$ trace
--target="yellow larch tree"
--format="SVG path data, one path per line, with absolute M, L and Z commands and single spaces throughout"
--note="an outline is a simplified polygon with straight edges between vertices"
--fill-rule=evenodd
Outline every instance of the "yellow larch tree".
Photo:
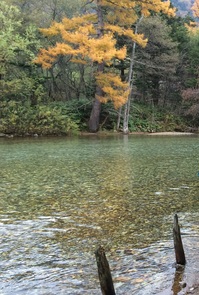
M 64 18 L 61 23 L 53 22 L 48 29 L 40 29 L 43 34 L 50 37 L 59 36 L 61 41 L 56 43 L 55 45 L 46 49 L 41 49 L 35 62 L 42 65 L 45 68 L 50 68 L 60 55 L 66 55 L 70 57 L 72 62 L 78 63 L 95 64 L 96 68 L 95 76 L 96 82 L 96 91 L 89 123 L 89 131 L 96 132 L 99 127 L 99 123 L 101 104 L 111 100 L 116 108 L 122 106 L 128 100 L 130 89 L 128 82 L 122 82 L 118 74 L 110 67 L 115 60 L 121 60 L 125 59 L 127 54 L 126 47 L 118 48 L 116 36 L 120 35 L 128 37 L 133 42 L 135 42 L 144 47 L 147 42 L 143 35 L 137 34 L 133 31 L 132 26 L 137 20 L 141 14 L 147 17 L 152 12 L 162 12 L 168 15 L 174 15 L 174 10 L 170 8 L 170 1 L 153 0 L 143 1 L 119 0 L 94 0 L 88 1 L 82 0 L 82 4 L 87 4 L 87 11 L 82 15 L 71 18 Z
M 195 21 L 190 21 L 189 24 L 185 24 L 186 29 L 187 28 L 191 35 L 196 34 L 198 34 L 199 32 L 199 24 L 197 20 L 199 17 L 199 0 L 195 0 L 191 8 L 192 12 L 193 12 L 193 16 L 196 18 Z
M 192 9 L 194 16 L 198 18 L 199 16 L 199 0 L 195 0 L 194 5 L 193 3 Z
M 190 21 L 189 24 L 185 24 L 186 29 L 187 28 L 191 35 L 198 34 L 199 32 L 199 25 L 197 21 L 197 17 L 198 19 L 199 17 L 199 0 L 195 0 L 195 1 L 192 6 L 191 9 L 193 13 L 193 15 L 196 19 L 195 21 Z

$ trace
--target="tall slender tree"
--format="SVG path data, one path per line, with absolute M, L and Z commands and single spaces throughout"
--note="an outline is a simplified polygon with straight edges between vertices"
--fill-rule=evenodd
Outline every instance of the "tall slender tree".
M 135 62 L 136 44 L 136 42 L 133 42 L 132 50 L 130 60 L 130 64 L 128 78 L 129 90 L 130 88 L 128 99 L 124 106 L 123 126 L 123 132 L 124 134 L 128 134 L 129 130 L 129 116 L 130 110 L 131 98 L 133 86 L 134 64 Z M 141 16 L 137 23 L 135 27 L 135 34 L 139 33 L 138 32 L 138 26 L 141 21 L 142 21 L 143 17 L 144 16 Z
M 96 132 L 99 128 L 99 124 L 101 105 L 109 100 L 113 101 L 114 106 L 117 108 L 124 104 L 128 99 L 130 88 L 129 83 L 121 80 L 118 73 L 110 65 L 116 60 L 122 60 L 127 56 L 126 45 L 118 49 L 117 44 L 116 36 L 121 35 L 128 37 L 133 42 L 135 42 L 144 47 L 147 42 L 142 35 L 133 33 L 132 24 L 136 22 L 141 12 L 145 16 L 149 16 L 151 11 L 157 12 L 161 11 L 169 15 L 174 14 L 174 10 L 170 8 L 170 1 L 152 0 L 147 1 L 117 0 L 93 0 L 88 2 L 87 13 L 85 10 L 83 15 L 71 19 L 65 18 L 59 23 L 55 22 L 47 29 L 40 30 L 47 36 L 57 36 L 61 37 L 61 42 L 57 42 L 54 46 L 47 49 L 42 49 L 39 54 L 35 62 L 40 64 L 44 67 L 49 68 L 54 64 L 60 55 L 68 55 L 73 62 L 88 63 L 95 67 L 96 91 L 89 123 L 89 131 Z
M 173 41 L 171 37 L 171 27 L 167 25 L 167 22 L 160 15 L 156 15 L 148 18 L 145 18 L 139 27 L 140 32 L 143 32 L 149 41 L 145 49 L 139 48 L 137 51 L 137 65 L 136 63 L 137 75 L 136 84 L 139 90 L 142 94 L 142 96 L 145 101 L 149 101 L 153 105 L 165 106 L 165 104 L 169 102 L 170 92 L 172 97 L 174 96 L 172 92 L 173 84 L 176 84 L 177 80 L 176 74 L 179 63 L 178 43 Z

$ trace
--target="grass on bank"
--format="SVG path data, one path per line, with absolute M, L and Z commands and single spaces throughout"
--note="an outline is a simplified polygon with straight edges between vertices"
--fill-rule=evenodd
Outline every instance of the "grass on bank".
M 87 127 L 92 105 L 91 101 L 86 99 L 81 99 L 64 102 L 53 102 L 46 104 L 40 104 L 32 106 L 27 102 L 18 102 L 13 100 L 0 102 L 0 133 L 19 135 L 24 136 L 37 134 L 38 135 L 64 135 L 77 134 L 81 131 L 86 132 L 88 131 Z M 185 131 L 186 129 L 187 123 L 184 118 L 177 115 L 171 111 L 167 111 L 142 104 L 134 103 L 132 106 L 129 121 L 129 132 L 149 132 L 172 131 Z M 118 116 L 118 110 L 113 109 L 112 103 L 102 104 L 102 108 L 100 122 L 100 131 L 116 131 Z M 119 128 L 122 129 L 122 124 Z

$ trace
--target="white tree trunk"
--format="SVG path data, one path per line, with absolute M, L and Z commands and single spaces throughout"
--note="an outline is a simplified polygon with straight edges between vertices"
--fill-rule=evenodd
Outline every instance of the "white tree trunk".
M 133 43 L 133 44 L 131 56 L 130 63 L 129 73 L 128 77 L 129 91 L 130 89 L 129 94 L 128 100 L 126 103 L 124 107 L 124 111 L 123 126 L 123 132 L 124 134 L 128 134 L 129 132 L 129 116 L 131 100 L 132 91 L 133 83 L 133 76 L 134 64 L 135 58 L 136 42 Z M 137 34 L 138 28 L 138 26 L 141 21 L 143 17 L 142 15 L 136 25 L 135 30 L 135 34 Z
M 122 107 L 120 107 L 118 112 L 118 116 L 116 130 L 119 131 L 120 127 L 121 119 L 122 111 Z

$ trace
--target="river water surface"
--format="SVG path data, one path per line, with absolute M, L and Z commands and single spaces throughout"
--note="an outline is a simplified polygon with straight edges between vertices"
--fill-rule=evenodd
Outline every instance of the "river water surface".
M 117 295 L 144 295 L 161 294 L 165 290 L 171 295 L 183 294 L 180 285 L 181 280 L 192 286 L 199 275 L 199 163 L 199 136 L 156 137 L 148 136 L 120 136 L 100 138 L 96 136 L 85 138 L 50 138 L 20 139 L 0 139 L 0 295 L 34 295 L 71 295 L 76 294 L 101 295 L 94 252 L 99 245 L 104 246 L 111 269 Z M 178 213 L 187 262 L 184 273 L 175 273 L 174 263 L 175 261 L 172 238 L 172 226 L 174 213 Z

